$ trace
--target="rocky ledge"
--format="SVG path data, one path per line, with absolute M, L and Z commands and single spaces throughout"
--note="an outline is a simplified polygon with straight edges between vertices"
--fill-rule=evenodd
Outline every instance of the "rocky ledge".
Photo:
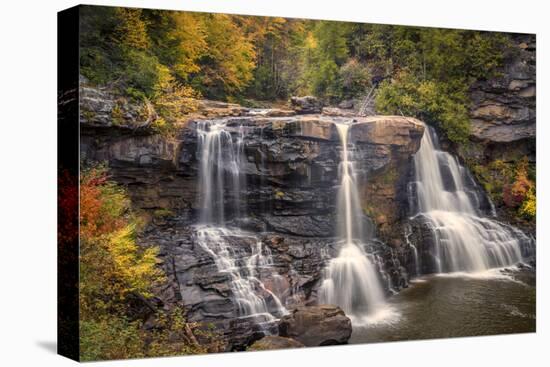
M 190 321 L 212 323 L 222 330 L 229 351 L 245 349 L 264 336 L 267 330 L 276 334 L 279 326 L 269 321 L 234 317 L 238 312 L 232 299 L 231 276 L 219 272 L 213 258 L 197 241 L 196 226 L 199 210 L 199 165 L 198 128 L 201 121 L 222 122 L 234 141 L 242 138 L 243 158 L 240 169 L 245 183 L 239 193 L 228 190 L 225 194 L 225 201 L 237 202 L 235 195 L 240 195 L 242 204 L 226 209 L 227 228 L 239 228 L 240 235 L 226 235 L 224 240 L 234 250 L 236 261 L 246 263 L 259 242 L 265 253 L 271 257 L 270 271 L 261 271 L 258 275 L 266 289 L 264 295 L 269 309 L 277 306 L 268 292 L 274 293 L 293 316 L 285 319 L 285 332 L 304 345 L 321 345 L 346 342 L 352 330 L 345 326 L 347 317 L 335 307 L 302 308 L 318 302 L 317 294 L 327 262 L 338 254 L 341 244 L 337 239 L 336 200 L 339 181 L 338 172 L 342 147 L 335 123 L 353 123 L 349 131 L 349 142 L 353 144 L 353 160 L 362 191 L 362 199 L 365 204 L 363 221 L 371 236 L 364 245 L 366 251 L 372 254 L 385 277 L 384 284 L 388 293 L 407 286 L 408 276 L 406 270 L 407 249 L 402 242 L 402 224 L 407 216 L 406 185 L 409 179 L 412 156 L 419 148 L 424 126 L 419 120 L 397 116 L 381 116 L 361 117 L 330 114 L 296 114 L 283 109 L 246 110 L 224 104 L 212 108 L 221 110 L 232 109 L 230 116 L 218 117 L 219 111 L 211 111 L 211 117 L 192 118 L 172 137 L 143 133 L 138 134 L 132 130 L 100 128 L 87 124 L 82 125 L 81 152 L 85 160 L 107 162 L 113 179 L 127 187 L 134 207 L 151 218 L 148 229 L 140 235 L 140 244 L 159 246 L 162 265 L 168 276 L 168 282 L 157 289 L 156 294 L 166 309 L 178 303 L 184 306 Z M 318 318 L 324 318 L 317 340 L 307 333 L 308 323 L 317 323 Z M 328 333 L 333 326 L 338 336 Z

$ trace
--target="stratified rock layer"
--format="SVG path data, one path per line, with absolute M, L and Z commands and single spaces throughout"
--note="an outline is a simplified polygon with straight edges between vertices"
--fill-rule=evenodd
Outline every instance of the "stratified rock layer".
M 507 143 L 525 139 L 534 139 L 536 132 L 536 41 L 534 35 L 515 35 L 512 40 L 513 46 L 510 54 L 505 61 L 503 69 L 499 71 L 499 76 L 476 82 L 471 89 L 472 107 L 471 112 L 472 134 L 476 139 L 487 142 Z

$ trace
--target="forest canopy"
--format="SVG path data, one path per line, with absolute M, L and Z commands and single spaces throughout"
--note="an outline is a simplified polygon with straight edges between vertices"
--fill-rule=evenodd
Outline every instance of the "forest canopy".
M 292 95 L 314 95 L 332 103 L 364 96 L 373 85 L 379 87 L 375 102 L 378 113 L 403 114 L 418 117 L 441 128 L 450 140 L 459 143 L 465 142 L 469 131 L 468 108 L 469 102 L 468 89 L 474 81 L 495 75 L 503 60 L 510 42 L 505 34 L 475 31 L 293 19 L 169 11 L 163 10 L 83 6 L 81 15 L 81 73 L 93 83 L 114 85 L 133 98 L 146 98 L 156 104 L 171 99 L 170 95 L 192 98 L 202 97 L 246 103 L 249 99 L 268 101 L 288 99 Z

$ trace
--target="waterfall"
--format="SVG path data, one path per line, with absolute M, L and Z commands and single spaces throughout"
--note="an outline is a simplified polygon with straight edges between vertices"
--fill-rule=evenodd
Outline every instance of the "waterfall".
M 260 316 L 266 321 L 271 321 L 287 312 L 276 294 L 264 286 L 262 279 L 269 278 L 276 284 L 280 276 L 273 270 L 273 261 L 270 250 L 262 246 L 262 242 L 254 234 L 232 228 L 226 227 L 226 208 L 232 207 L 233 216 L 239 217 L 242 200 L 241 194 L 245 187 L 241 175 L 243 163 L 245 130 L 241 124 L 237 129 L 227 126 L 226 120 L 214 120 L 197 122 L 200 193 L 200 224 L 196 228 L 195 242 L 214 260 L 219 274 L 228 274 L 230 287 L 239 317 Z M 233 195 L 233 201 L 225 196 Z M 236 136 L 235 142 L 231 133 L 232 131 Z M 251 245 L 245 250 L 246 244 Z
M 273 261 L 270 253 L 263 250 L 261 242 L 252 234 L 235 229 L 216 227 L 201 226 L 196 229 L 196 241 L 214 260 L 219 273 L 228 274 L 230 279 L 230 285 L 238 311 L 238 316 L 263 315 L 267 321 L 275 320 L 274 315 L 280 316 L 286 313 L 286 309 L 282 305 L 279 299 L 273 292 L 266 288 L 261 280 L 262 272 L 267 271 L 272 277 L 276 274 L 272 270 Z M 253 242 L 251 255 L 239 254 L 238 250 L 230 245 L 229 237 L 239 241 L 247 240 Z
M 234 197 L 234 209 L 238 214 L 240 205 L 240 193 L 242 189 L 240 179 L 241 174 L 240 169 L 243 152 L 242 134 L 235 145 L 231 134 L 224 121 L 201 121 L 197 123 L 198 144 L 200 165 L 199 172 L 199 181 L 201 216 L 201 223 L 223 225 L 225 221 L 225 191 L 229 190 Z
M 414 264 L 414 273 L 413 275 L 417 276 L 421 275 L 421 267 L 419 255 L 417 247 L 411 242 L 410 238 L 412 234 L 412 230 L 411 226 L 407 224 L 406 226 L 405 224 L 405 231 L 404 235 L 406 244 L 409 246 L 412 251 L 413 260 Z
M 341 183 L 338 192 L 338 220 L 339 236 L 343 243 L 338 256 L 330 261 L 325 274 L 325 278 L 321 286 L 319 298 L 321 302 L 339 305 L 351 319 L 354 325 L 359 325 L 384 309 L 385 303 L 383 290 L 378 270 L 362 248 L 363 232 L 362 220 L 363 216 L 360 204 L 360 198 L 357 187 L 354 166 L 350 158 L 348 138 L 350 124 L 336 123 L 342 147 L 341 160 L 339 167 L 339 171 Z
M 427 126 L 420 147 L 414 158 L 415 174 L 414 190 L 416 199 L 410 200 L 416 213 L 414 218 L 423 221 L 430 231 L 433 239 L 430 250 L 431 257 L 436 272 L 474 272 L 516 264 L 522 260 L 521 245 L 524 241 L 530 241 L 525 234 L 513 227 L 496 221 L 483 215 L 480 205 L 482 192 L 476 187 L 467 170 L 459 164 L 457 158 L 439 149 L 439 144 L 435 132 Z

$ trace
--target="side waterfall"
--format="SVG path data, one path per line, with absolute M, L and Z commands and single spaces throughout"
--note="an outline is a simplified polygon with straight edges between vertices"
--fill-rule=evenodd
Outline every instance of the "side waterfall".
M 440 273 L 453 272 L 475 272 L 512 265 L 522 261 L 521 244 L 531 240 L 519 230 L 484 216 L 479 207 L 481 191 L 473 189 L 467 182 L 473 182 L 469 176 L 469 172 L 461 165 L 455 157 L 439 149 L 439 144 L 434 130 L 426 126 L 419 151 L 414 156 L 415 180 L 412 184 L 411 195 L 417 195 L 410 201 L 415 207 L 415 219 L 423 220 L 428 226 L 432 234 L 433 241 L 430 253 L 436 271 Z
M 378 270 L 363 249 L 362 244 L 363 235 L 362 214 L 353 163 L 350 159 L 349 145 L 348 140 L 349 124 L 336 123 L 342 147 L 341 160 L 339 167 L 341 183 L 338 193 L 339 236 L 342 240 L 343 245 L 338 256 L 330 261 L 320 291 L 320 302 L 339 305 L 350 318 L 355 325 L 360 325 L 385 309 L 384 293 L 381 283 Z
M 242 160 L 244 156 L 244 130 L 242 126 L 237 129 L 228 127 L 224 121 L 204 121 L 197 124 L 200 186 L 200 224 L 196 229 L 195 242 L 211 256 L 220 274 L 228 274 L 230 286 L 239 317 L 260 316 L 266 321 L 271 321 L 287 312 L 276 295 L 263 285 L 262 277 L 278 278 L 278 274 L 273 269 L 273 260 L 269 248 L 263 248 L 262 243 L 254 234 L 225 226 L 226 219 L 225 215 L 226 209 L 232 208 L 232 215 L 238 217 L 240 213 L 241 199 L 240 193 L 244 190 L 244 183 L 241 177 Z M 239 135 L 234 143 L 231 133 L 232 129 Z M 251 243 L 247 251 L 243 251 L 243 244 Z M 233 200 L 227 199 L 232 194 Z

